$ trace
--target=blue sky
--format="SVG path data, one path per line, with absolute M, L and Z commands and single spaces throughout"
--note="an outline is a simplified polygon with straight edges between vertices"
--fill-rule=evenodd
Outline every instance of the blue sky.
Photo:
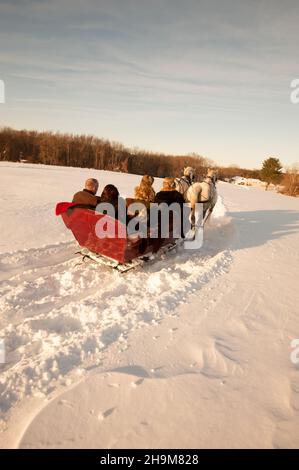
M 236 164 L 249 167 L 259 167 L 263 159 L 271 155 L 278 156 L 286 166 L 299 161 L 298 139 L 299 133 L 299 106 L 290 103 L 290 82 L 299 76 L 299 2 L 295 0 L 101 0 L 0 0 L 0 79 L 5 80 L 6 104 L 0 104 L 0 125 L 8 125 L 18 128 L 42 129 L 91 134 L 122 142 L 127 146 L 176 154 L 199 153 L 223 165 Z

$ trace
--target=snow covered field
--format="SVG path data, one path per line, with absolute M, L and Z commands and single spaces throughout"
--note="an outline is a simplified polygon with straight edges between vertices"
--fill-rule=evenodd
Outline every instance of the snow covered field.
M 0 162 L 1 203 L 0 208 L 0 338 L 5 341 L 6 363 L 0 366 L 0 447 L 178 447 L 299 447 L 299 366 L 290 361 L 291 341 L 299 336 L 299 200 L 258 189 L 219 183 L 220 198 L 205 234 L 205 242 L 201 251 L 177 251 L 141 270 L 122 275 L 91 263 L 79 264 L 74 239 L 54 213 L 55 202 L 70 200 L 73 193 L 80 189 L 87 177 L 98 177 L 101 190 L 106 183 L 116 184 L 124 196 L 130 196 L 141 177 L 93 170 Z M 161 181 L 155 180 L 157 190 Z

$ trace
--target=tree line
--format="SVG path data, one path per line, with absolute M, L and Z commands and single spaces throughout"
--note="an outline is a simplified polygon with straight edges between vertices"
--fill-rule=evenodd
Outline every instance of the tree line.
M 0 129 L 0 160 L 12 161 L 16 162 L 24 160 L 30 163 L 39 163 L 51 165 L 81 167 L 109 170 L 143 175 L 147 174 L 158 177 L 172 176 L 176 177 L 181 175 L 184 167 L 189 166 L 194 167 L 198 178 L 203 177 L 209 167 L 217 168 L 221 179 L 230 178 L 237 175 L 248 177 L 257 177 L 257 172 L 253 170 L 242 169 L 238 167 L 221 168 L 216 166 L 214 162 L 198 154 L 180 155 L 168 155 L 161 153 L 149 152 L 138 148 L 128 149 L 120 143 L 88 135 L 63 134 L 58 132 L 41 132 L 30 130 L 18 130 L 5 127 Z
M 120 143 L 88 135 L 65 134 L 57 132 L 40 132 L 32 130 L 17 130 L 4 126 L 0 131 L 0 161 L 26 161 L 30 163 L 38 163 L 50 165 L 80 167 L 108 170 L 142 175 L 147 174 L 157 177 L 171 176 L 176 177 L 181 175 L 184 167 L 189 166 L 195 168 L 198 179 L 204 177 L 208 168 L 212 167 L 217 170 L 219 179 L 229 180 L 235 176 L 241 176 L 245 178 L 255 178 L 272 183 L 277 184 L 282 181 L 285 194 L 299 195 L 299 168 L 288 170 L 283 176 L 281 162 L 273 157 L 264 161 L 262 169 L 251 170 L 234 165 L 227 167 L 218 166 L 212 161 L 200 155 L 194 153 L 187 155 L 168 155 L 161 153 L 150 152 L 137 148 L 129 149 Z
M 158 177 L 173 176 L 179 176 L 185 166 L 191 166 L 195 168 L 199 176 L 204 175 L 208 167 L 214 165 L 211 161 L 199 155 L 175 156 L 150 152 L 136 148 L 132 149 L 125 148 L 121 143 L 114 142 L 89 135 L 79 135 L 23 130 L 15 130 L 7 127 L 0 129 L 0 160 L 12 161 L 16 162 L 24 160 L 30 163 L 38 163 L 50 165 L 68 166 L 109 170 L 143 175 L 147 174 Z

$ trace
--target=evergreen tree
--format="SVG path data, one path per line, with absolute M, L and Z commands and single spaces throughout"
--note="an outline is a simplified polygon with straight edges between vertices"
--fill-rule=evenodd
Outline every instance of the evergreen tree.
M 269 184 L 279 184 L 283 176 L 282 171 L 282 166 L 279 159 L 277 158 L 271 157 L 265 160 L 264 159 L 263 165 L 261 171 L 261 179 L 267 183 L 267 187 L 266 190 L 268 188 Z

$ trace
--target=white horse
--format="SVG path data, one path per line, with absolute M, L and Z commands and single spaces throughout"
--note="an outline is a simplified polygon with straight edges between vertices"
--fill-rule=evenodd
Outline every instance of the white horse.
M 197 182 L 192 184 L 188 189 L 186 195 L 186 200 L 190 203 L 193 216 L 194 216 L 195 204 L 198 203 L 203 203 L 203 213 L 204 217 L 209 208 L 211 213 L 217 201 L 218 196 L 216 186 L 216 172 L 212 170 L 209 170 L 207 175 L 203 182 Z
M 186 202 L 188 202 L 187 197 L 187 192 L 190 187 L 193 183 L 195 174 L 195 170 L 191 167 L 188 167 L 184 169 L 184 173 L 182 177 L 178 178 L 175 178 L 175 188 L 178 192 L 182 194 Z

